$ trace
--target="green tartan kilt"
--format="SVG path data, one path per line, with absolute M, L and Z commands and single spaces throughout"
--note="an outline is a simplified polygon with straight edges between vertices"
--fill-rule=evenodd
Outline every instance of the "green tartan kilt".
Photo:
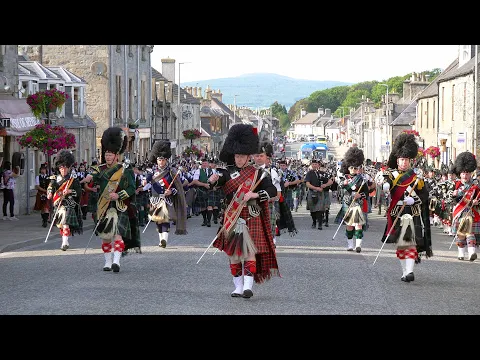
M 148 205 L 149 204 L 149 200 L 148 191 L 140 191 L 136 196 L 136 201 L 138 206 L 144 207 Z
M 64 225 L 68 225 L 70 229 L 71 234 L 77 233 L 82 235 L 83 231 L 83 224 L 82 215 L 80 209 L 78 205 L 74 208 L 63 206 L 65 205 L 60 205 L 61 208 L 65 208 L 66 213 L 65 220 L 62 222 L 58 213 L 55 221 L 57 227 L 60 228 Z M 54 208 L 54 214 L 57 210 L 57 207 Z M 62 209 L 59 210 L 63 211 Z
M 222 189 L 215 189 L 217 190 L 212 190 L 208 191 L 208 195 L 207 206 L 218 207 L 218 208 L 221 206 L 220 201 L 225 197 Z
M 96 213 L 99 194 L 96 192 L 90 192 L 89 195 L 87 207 L 87 212 L 92 213 Z
M 196 197 L 194 203 L 195 206 L 198 206 L 199 209 L 203 209 L 207 208 L 208 198 L 208 194 L 206 189 L 198 188 L 197 191 Z
M 275 236 L 275 230 L 276 226 L 277 216 L 275 206 L 276 202 L 272 202 L 268 204 L 268 208 L 270 213 L 270 222 L 272 230 L 272 232 Z
M 118 217 L 117 229 L 116 233 L 122 236 L 123 239 L 131 239 L 132 237 L 132 230 L 129 217 L 128 215 L 128 211 L 123 212 L 117 211 Z M 139 231 L 138 227 L 137 230 Z M 138 237 L 139 239 L 139 234 Z

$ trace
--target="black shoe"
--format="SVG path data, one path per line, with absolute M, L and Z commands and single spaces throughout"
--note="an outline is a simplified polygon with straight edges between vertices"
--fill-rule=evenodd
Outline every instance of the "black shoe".
M 472 253 L 469 258 L 469 261 L 473 262 L 473 261 L 477 259 L 477 255 L 476 253 Z
M 320 226 L 319 225 L 318 230 L 322 230 L 322 226 Z
M 187 215 L 187 219 L 192 217 L 191 216 L 191 215 Z
M 107 266 L 103 267 L 103 271 L 110 271 L 113 269 L 110 267 L 105 267 Z
M 361 252 L 361 247 L 356 247 L 355 250 L 358 254 L 359 253 Z
M 140 227 L 144 227 L 146 225 L 144 223 L 140 223 L 139 225 Z
M 216 219 L 213 220 L 214 224 L 218 224 L 218 220 Z
M 243 297 L 243 294 L 241 294 L 233 292 L 232 294 L 231 292 L 231 297 Z
M 202 222 L 204 223 L 201 224 L 201 226 L 206 226 L 207 225 L 207 221 L 206 220 Z
M 46 228 L 47 226 L 47 221 L 43 221 L 42 223 L 42 227 Z
M 86 220 L 86 215 L 83 215 L 82 218 L 84 220 Z
M 160 243 L 160 247 L 165 248 L 166 248 L 167 243 L 163 238 Z
M 414 281 L 414 276 L 413 272 L 410 273 L 404 276 L 402 276 L 401 280 L 405 282 L 409 282 Z
M 209 227 L 211 227 L 211 222 L 209 221 L 208 220 L 206 226 Z
M 316 227 L 316 222 L 313 222 L 311 226 L 312 229 L 315 229 Z
M 329 224 L 327 223 L 324 224 L 325 227 L 329 227 Z
M 243 294 L 243 298 L 249 298 L 253 296 L 253 294 L 252 290 L 246 289 L 248 290 L 244 290 Z
M 463 262 L 464 258 L 465 257 L 458 257 L 458 260 L 462 260 Z
M 113 271 L 114 272 L 118 273 L 120 269 L 120 266 L 118 264 L 114 263 L 113 263 L 111 268 Z

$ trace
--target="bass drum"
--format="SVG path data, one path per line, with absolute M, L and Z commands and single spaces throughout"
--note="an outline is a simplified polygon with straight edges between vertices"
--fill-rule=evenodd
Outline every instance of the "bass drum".
M 20 175 L 23 175 L 24 171 L 25 164 L 25 160 L 24 153 L 18 152 L 14 152 L 12 158 L 12 171 L 16 172 L 16 168 L 19 167 L 20 169 Z

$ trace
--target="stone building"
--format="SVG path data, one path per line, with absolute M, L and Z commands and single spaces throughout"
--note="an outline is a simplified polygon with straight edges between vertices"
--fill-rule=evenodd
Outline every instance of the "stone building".
M 148 152 L 151 146 L 151 130 L 152 110 L 151 52 L 154 45 L 19 45 L 19 52 L 28 56 L 30 60 L 34 60 L 46 66 L 61 66 L 85 80 L 87 84 L 86 91 L 86 104 L 89 115 L 97 125 L 96 142 L 97 148 L 101 148 L 100 141 L 103 131 L 110 126 L 121 126 L 129 133 L 130 139 L 125 155 L 132 159 Z

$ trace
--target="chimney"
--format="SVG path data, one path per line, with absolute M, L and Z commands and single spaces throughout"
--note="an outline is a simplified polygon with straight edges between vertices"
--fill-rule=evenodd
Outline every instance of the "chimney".
M 219 91 L 221 90 L 216 90 L 218 91 L 213 91 L 211 95 L 211 97 L 216 99 L 220 101 L 221 103 L 222 101 L 222 96 L 223 94 Z
M 207 100 L 211 100 L 212 96 L 211 95 L 212 91 L 209 86 L 208 84 L 207 87 L 205 91 L 205 96 Z
M 175 83 L 175 60 L 173 59 L 167 58 L 165 59 L 161 59 L 162 65 L 162 75 L 169 81 L 173 83 Z

